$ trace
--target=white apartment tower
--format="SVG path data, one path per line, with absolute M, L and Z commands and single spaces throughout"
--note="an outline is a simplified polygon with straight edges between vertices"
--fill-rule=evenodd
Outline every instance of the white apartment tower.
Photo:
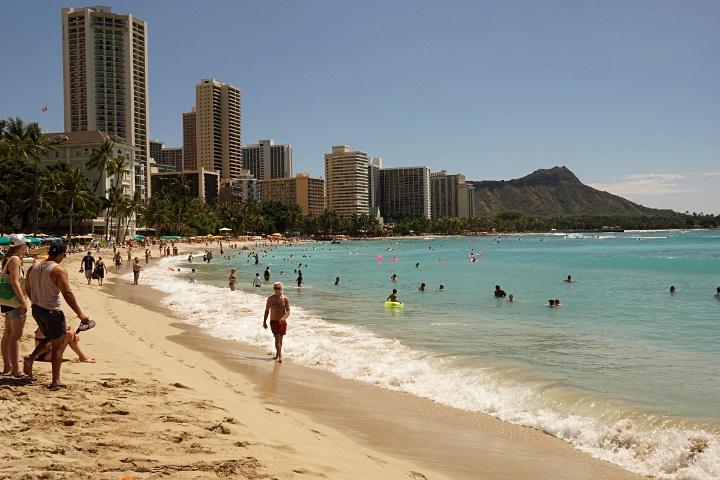
M 63 91 L 64 99 L 64 130 L 68 132 L 97 130 L 107 133 L 111 138 L 118 137 L 137 148 L 135 170 L 135 189 L 145 198 L 149 197 L 149 165 L 148 110 L 147 23 L 128 14 L 122 15 L 112 13 L 110 7 L 95 6 L 82 8 L 62 8 Z
M 336 211 L 339 215 L 350 216 L 356 214 L 368 214 L 370 209 L 369 196 L 369 177 L 368 173 L 369 159 L 367 153 L 359 151 L 349 151 L 348 145 L 332 146 L 332 153 L 324 154 L 325 162 L 326 194 L 327 208 Z
M 292 177 L 292 146 L 289 144 L 276 145 L 273 140 L 260 140 L 258 144 L 247 145 L 242 148 L 243 152 L 243 166 L 258 180 L 266 180 Z
M 202 79 L 201 83 L 196 86 L 196 143 L 197 167 L 219 172 L 221 180 L 229 180 L 238 179 L 243 166 L 242 157 L 241 126 L 241 92 L 239 88 L 210 79 Z

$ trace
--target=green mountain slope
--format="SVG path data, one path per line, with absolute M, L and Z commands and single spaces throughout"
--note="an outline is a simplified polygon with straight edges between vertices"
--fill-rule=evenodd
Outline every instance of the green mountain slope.
M 670 215 L 674 213 L 670 210 L 662 210 L 645 207 L 621 197 L 584 185 L 567 167 L 556 167 L 549 169 L 540 169 L 522 178 L 505 181 L 470 181 L 475 187 L 475 215 L 493 215 L 506 211 L 516 211 L 526 214 L 541 216 L 564 215 Z

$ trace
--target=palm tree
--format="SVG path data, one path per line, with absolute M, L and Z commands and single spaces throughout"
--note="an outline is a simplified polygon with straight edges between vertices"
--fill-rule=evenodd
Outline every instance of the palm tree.
M 132 198 L 128 200 L 127 210 L 128 220 L 126 224 L 125 234 L 124 234 L 123 238 L 127 238 L 129 229 L 130 219 L 135 218 L 137 223 L 137 219 L 141 215 L 145 205 L 143 201 L 139 192 L 135 192 Z
M 190 186 L 186 178 L 182 173 L 174 178 L 169 187 L 167 197 L 170 203 L 170 209 L 171 219 L 174 223 L 174 227 L 173 234 L 178 234 L 180 228 L 180 224 L 184 222 L 187 211 L 190 191 Z
M 115 186 L 118 186 L 121 178 L 132 173 L 125 159 L 120 155 L 110 158 L 107 164 L 107 176 L 115 176 Z
M 54 195 L 54 184 L 53 175 L 48 170 L 42 170 L 26 176 L 14 187 L 18 189 L 19 196 L 23 199 L 20 202 L 21 207 L 27 212 L 32 215 L 32 232 L 38 233 L 39 214 L 41 211 L 48 213 L 52 211 L 52 202 Z M 38 170 L 36 166 L 34 170 Z
M 106 203 L 107 206 L 105 215 L 106 225 L 105 232 L 106 230 L 106 240 L 110 240 L 110 221 L 116 213 L 116 208 L 121 204 L 122 200 L 122 188 L 114 185 L 108 189 Z
M 75 210 L 76 205 L 84 209 L 87 204 L 95 202 L 96 197 L 89 191 L 86 176 L 78 167 L 72 169 L 70 173 L 63 176 L 59 191 L 58 192 L 59 197 L 67 202 L 70 208 L 70 221 L 68 238 L 72 239 L 72 232 Z
M 117 220 L 117 227 L 116 240 L 120 242 L 120 234 L 122 226 L 123 221 L 126 221 L 129 216 L 129 206 L 130 200 L 127 196 L 122 196 L 119 200 L 114 207 L 114 213 Z
M 152 196 L 150 200 L 141 213 L 141 222 L 146 226 L 151 226 L 157 229 L 158 232 L 163 232 L 165 225 L 171 222 L 170 213 L 170 204 L 164 191 Z
M 87 169 L 93 169 L 99 172 L 99 176 L 97 180 L 93 191 L 97 194 L 98 187 L 100 182 L 103 177 L 103 172 L 107 167 L 113 156 L 113 150 L 115 143 L 110 140 L 104 140 L 99 147 L 93 147 L 90 155 L 86 164 Z
M 0 158 L 15 158 L 22 159 L 26 161 L 32 161 L 37 164 L 42 158 L 46 157 L 49 152 L 54 149 L 50 144 L 43 136 L 41 128 L 37 122 L 25 124 L 23 120 L 19 118 L 9 118 L 1 122 L 0 139 Z

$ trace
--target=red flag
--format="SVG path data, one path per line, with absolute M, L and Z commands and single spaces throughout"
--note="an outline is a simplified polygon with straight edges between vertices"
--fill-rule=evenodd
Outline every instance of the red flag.
M 47 106 L 46 106 L 42 108 L 42 112 L 46 112 L 47 110 Z

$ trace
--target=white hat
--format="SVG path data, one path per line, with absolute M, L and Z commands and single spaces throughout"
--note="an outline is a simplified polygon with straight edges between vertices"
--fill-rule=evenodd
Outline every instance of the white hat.
M 15 234 L 10 236 L 9 242 L 11 246 L 19 246 L 24 244 L 28 242 L 27 238 L 22 234 Z

